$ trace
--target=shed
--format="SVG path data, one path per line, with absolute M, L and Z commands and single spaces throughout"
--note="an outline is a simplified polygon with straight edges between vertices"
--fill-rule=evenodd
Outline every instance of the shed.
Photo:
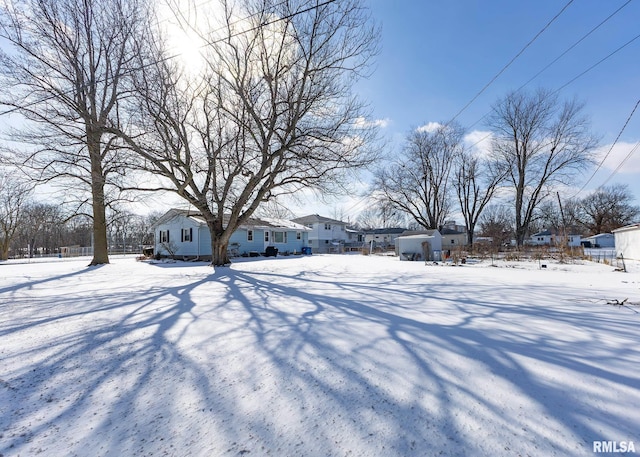
M 640 224 L 633 224 L 613 230 L 615 241 L 616 254 L 622 256 L 626 259 L 640 260 Z
M 426 261 L 430 260 L 437 261 L 441 260 L 442 242 L 441 236 L 422 234 L 397 237 L 396 242 L 400 260 L 422 260 Z

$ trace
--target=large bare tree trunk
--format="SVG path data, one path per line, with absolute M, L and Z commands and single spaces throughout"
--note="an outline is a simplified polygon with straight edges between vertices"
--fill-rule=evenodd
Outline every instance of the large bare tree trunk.
M 101 150 L 100 145 L 99 134 L 89 133 L 87 141 L 91 163 L 91 184 L 93 223 L 93 258 L 90 265 L 96 265 L 109 263 L 108 252 L 107 229 L 105 197 L 104 187 L 105 181 L 103 170 L 103 164 L 100 155 Z
M 214 238 L 211 243 L 212 247 L 212 266 L 226 266 L 231 263 L 230 259 L 228 255 L 228 243 L 219 238 Z

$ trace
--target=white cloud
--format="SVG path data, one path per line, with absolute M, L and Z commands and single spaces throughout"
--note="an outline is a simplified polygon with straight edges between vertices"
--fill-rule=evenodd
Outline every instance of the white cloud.
M 485 157 L 490 153 L 491 146 L 492 132 L 486 131 L 474 130 L 464 136 L 463 140 L 464 140 L 466 147 L 471 149 L 481 157 Z
M 388 118 L 372 120 L 368 120 L 363 117 L 358 117 L 355 122 L 356 127 L 362 128 L 371 127 L 386 128 L 392 121 Z
M 640 173 L 640 150 L 639 143 L 618 142 L 612 149 L 612 144 L 604 145 L 596 150 L 596 159 L 599 164 L 604 158 L 604 161 L 601 168 L 612 171 L 620 167 L 617 173 L 622 174 L 631 174 Z
M 442 127 L 442 124 L 441 124 L 437 122 L 430 122 L 421 126 L 416 129 L 419 132 L 433 132 Z

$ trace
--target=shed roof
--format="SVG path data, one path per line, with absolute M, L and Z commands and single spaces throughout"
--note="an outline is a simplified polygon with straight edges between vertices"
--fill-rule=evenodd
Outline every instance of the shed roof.
M 621 232 L 626 231 L 640 230 L 640 223 L 635 223 L 637 224 L 633 224 L 625 226 L 612 230 L 613 233 Z
M 403 232 L 401 236 L 422 235 L 435 235 L 435 233 L 441 234 L 440 233 L 437 229 L 430 229 L 428 230 L 407 230 Z

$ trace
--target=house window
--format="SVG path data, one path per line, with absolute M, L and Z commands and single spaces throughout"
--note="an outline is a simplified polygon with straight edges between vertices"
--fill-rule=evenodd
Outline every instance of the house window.
M 331 225 L 327 223 L 325 223 L 324 226 L 325 230 L 329 230 L 331 229 Z
M 274 243 L 286 243 L 286 232 L 278 231 L 274 231 L 273 234 L 273 239 Z
M 269 231 L 265 230 L 264 235 L 264 240 L 265 242 L 269 242 Z
M 168 243 L 169 241 L 169 231 L 167 230 L 165 231 L 160 231 L 159 234 L 159 242 L 162 243 Z
M 301 232 L 297 232 L 296 235 L 296 240 L 300 240 L 302 239 Z
M 247 241 L 253 241 L 253 230 L 247 230 Z
M 192 228 L 183 228 L 181 232 L 181 241 L 184 242 L 191 242 L 193 237 L 192 236 Z
M 453 238 L 451 241 L 451 244 L 455 244 L 455 240 Z

